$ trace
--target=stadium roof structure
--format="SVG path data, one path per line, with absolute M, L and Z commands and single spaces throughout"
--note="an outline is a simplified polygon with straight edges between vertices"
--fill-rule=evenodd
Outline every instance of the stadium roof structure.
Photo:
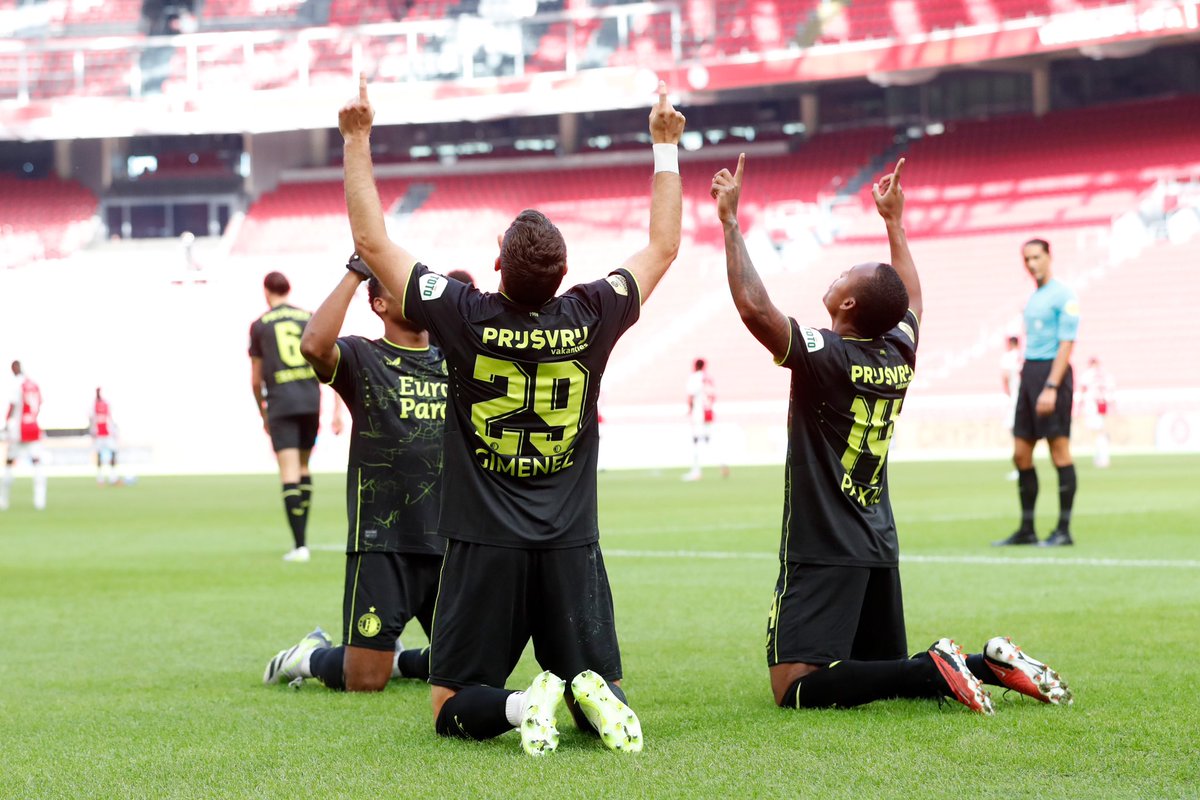
M 688 20 L 674 3 L 643 3 L 541 15 L 518 21 L 493 22 L 474 16 L 345 27 L 323 26 L 284 30 L 201 32 L 181 35 L 0 40 L 0 140 L 38 140 L 116 137 L 146 134 L 250 133 L 331 128 L 332 112 L 352 93 L 358 71 L 368 72 L 380 124 L 424 123 L 639 108 L 661 77 L 690 104 L 710 102 L 722 92 L 768 86 L 796 86 L 859 77 L 884 85 L 921 83 L 946 70 L 1003 65 L 1015 69 L 1051 58 L 1084 54 L 1095 58 L 1136 54 L 1161 44 L 1200 40 L 1200 0 L 1152 0 L 1034 13 L 1030 3 L 1023 16 L 979 22 L 967 18 L 940 29 L 922 19 L 915 4 L 879 3 L 884 16 L 874 29 L 853 30 L 835 42 L 819 34 L 811 45 L 777 25 L 772 33 L 741 39 L 732 47 L 693 46 Z M 598 60 L 584 58 L 585 33 L 609 22 L 622 33 L 614 48 Z M 535 31 L 558 30 L 555 46 L 528 53 L 523 43 Z M 504 67 L 482 75 L 478 54 L 505 56 Z

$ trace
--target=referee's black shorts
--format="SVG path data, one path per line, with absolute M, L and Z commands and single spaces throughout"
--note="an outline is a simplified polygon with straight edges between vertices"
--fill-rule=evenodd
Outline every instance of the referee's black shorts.
M 767 658 L 769 667 L 787 663 L 800 663 L 824 666 L 840 660 L 883 660 L 900 659 L 908 657 L 899 569 L 895 567 L 860 567 L 794 564 L 782 562 L 768 621 Z
M 429 683 L 456 689 L 471 685 L 503 687 L 531 637 L 538 664 L 568 681 L 584 669 L 591 669 L 610 682 L 621 678 L 622 672 L 609 583 L 598 543 L 562 549 L 519 549 L 450 540 L 447 548 L 433 624 Z
M 1016 403 L 1013 430 L 1014 437 L 1027 440 L 1050 439 L 1070 436 L 1073 395 L 1073 371 L 1069 365 L 1058 386 L 1054 411 L 1048 416 L 1039 416 L 1036 410 L 1037 398 L 1045 387 L 1053 364 L 1053 360 L 1026 360 L 1023 365 Z
M 305 451 L 312 450 L 315 444 L 319 426 L 319 414 L 303 414 L 283 416 L 273 416 L 268 411 L 268 427 L 274 451 L 278 452 L 285 449 L 295 448 Z

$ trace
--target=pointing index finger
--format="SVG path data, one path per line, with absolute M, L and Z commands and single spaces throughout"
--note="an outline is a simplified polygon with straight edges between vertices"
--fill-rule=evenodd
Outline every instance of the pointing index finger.
M 905 163 L 905 158 L 902 157 L 898 160 L 896 165 L 892 174 L 892 183 L 898 183 L 900 177 L 901 169 Z
M 744 170 L 745 154 L 744 152 L 739 154 L 738 162 L 734 176 L 735 183 L 740 187 Z
M 660 108 L 666 108 L 668 104 L 667 93 L 667 86 L 665 81 L 660 80 L 657 87 L 658 99 L 658 104 Z
M 359 72 L 359 98 L 361 102 L 368 103 L 367 82 L 367 78 L 365 72 Z

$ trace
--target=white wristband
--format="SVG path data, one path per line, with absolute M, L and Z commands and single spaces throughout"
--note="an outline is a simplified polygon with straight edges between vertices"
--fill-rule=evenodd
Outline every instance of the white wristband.
M 678 155 L 678 147 L 676 144 L 662 143 L 655 143 L 653 146 L 655 173 L 664 172 L 668 172 L 679 174 Z

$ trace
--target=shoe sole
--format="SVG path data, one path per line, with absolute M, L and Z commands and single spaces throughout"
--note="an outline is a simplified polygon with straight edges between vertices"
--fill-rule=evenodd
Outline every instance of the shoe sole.
M 574 698 L 588 720 L 599 733 L 601 740 L 606 747 L 613 751 L 634 753 L 642 751 L 643 741 L 640 722 L 636 714 L 612 692 L 605 680 L 591 670 L 583 671 L 573 679 L 571 686 Z
M 1072 705 L 1073 693 L 1058 673 L 1047 665 L 1027 655 L 1007 637 L 998 637 L 989 641 L 985 647 L 985 660 L 1006 687 L 1045 703 L 1057 705 Z M 1006 644 L 1011 650 L 1003 649 Z
M 993 715 L 995 711 L 990 695 L 983 687 L 982 682 L 972 674 L 966 664 L 961 648 L 950 639 L 941 639 L 930 648 L 929 653 L 956 700 L 971 710 L 987 716 Z
M 530 756 L 541 756 L 554 752 L 559 742 L 556 713 L 559 705 L 563 700 L 565 689 L 565 681 L 549 671 L 544 671 L 536 677 L 526 692 L 526 709 L 520 728 L 522 748 Z

